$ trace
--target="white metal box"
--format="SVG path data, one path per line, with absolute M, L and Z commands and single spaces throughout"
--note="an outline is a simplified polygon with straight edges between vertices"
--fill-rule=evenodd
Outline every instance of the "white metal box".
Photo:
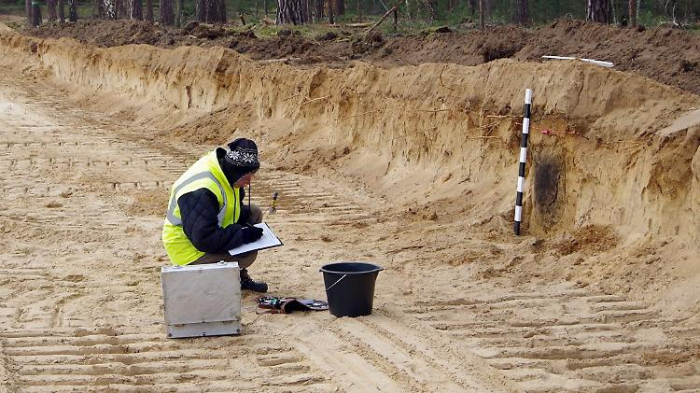
M 165 323 L 168 338 L 198 337 L 205 336 L 240 334 L 241 330 L 240 319 L 241 307 L 240 269 L 237 262 L 222 262 L 217 263 L 185 266 L 169 266 L 161 268 L 161 274 L 164 304 Z

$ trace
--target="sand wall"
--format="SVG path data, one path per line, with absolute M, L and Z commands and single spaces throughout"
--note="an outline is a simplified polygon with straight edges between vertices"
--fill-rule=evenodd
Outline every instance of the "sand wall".
M 285 124 L 286 130 L 274 134 L 275 162 L 309 171 L 331 169 L 354 178 L 396 204 L 412 206 L 449 199 L 464 201 L 458 212 L 465 219 L 483 222 L 496 215 L 510 216 L 514 199 L 522 102 L 525 88 L 534 89 L 535 101 L 527 186 L 526 215 L 530 233 L 558 232 L 589 224 L 613 225 L 621 234 L 678 236 L 698 242 L 700 225 L 700 119 L 690 113 L 700 106 L 700 98 L 637 76 L 576 62 L 527 63 L 503 60 L 474 67 L 438 64 L 383 69 L 360 62 L 346 69 L 313 68 L 299 69 L 280 63 L 258 63 L 223 48 L 182 47 L 171 50 L 139 45 L 105 49 L 89 47 L 70 40 L 40 40 L 7 33 L 0 35 L 0 46 L 28 64 L 33 64 L 54 77 L 107 100 L 115 94 L 151 108 L 154 117 L 166 118 L 171 111 L 186 112 L 191 119 L 215 111 L 238 117 L 242 110 L 261 127 L 268 123 Z M 206 131 L 229 135 L 230 129 L 202 130 L 191 128 L 190 137 Z

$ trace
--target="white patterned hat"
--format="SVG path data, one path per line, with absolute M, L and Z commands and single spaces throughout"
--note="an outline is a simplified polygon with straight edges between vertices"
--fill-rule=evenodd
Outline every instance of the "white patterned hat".
M 239 138 L 228 144 L 228 148 L 226 153 L 225 160 L 229 163 L 236 167 L 248 169 L 250 171 L 257 170 L 260 166 L 257 147 L 255 143 L 251 140 L 243 138 Z

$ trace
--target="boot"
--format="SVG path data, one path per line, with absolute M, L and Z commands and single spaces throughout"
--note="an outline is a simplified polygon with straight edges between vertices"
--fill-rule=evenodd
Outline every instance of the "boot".
M 241 283 L 241 290 L 250 290 L 254 292 L 266 293 L 268 289 L 268 285 L 264 282 L 260 281 L 254 281 L 249 275 L 246 269 L 241 269 L 240 273 Z

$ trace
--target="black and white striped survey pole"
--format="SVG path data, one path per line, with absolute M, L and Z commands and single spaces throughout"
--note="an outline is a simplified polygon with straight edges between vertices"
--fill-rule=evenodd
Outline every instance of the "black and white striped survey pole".
M 520 235 L 520 228 L 522 220 L 522 213 L 523 197 L 525 178 L 525 168 L 526 164 L 529 130 L 531 111 L 532 89 L 526 89 L 524 108 L 524 113 L 522 133 L 522 138 L 520 150 L 519 165 L 515 211 L 514 224 L 514 230 L 516 235 Z

